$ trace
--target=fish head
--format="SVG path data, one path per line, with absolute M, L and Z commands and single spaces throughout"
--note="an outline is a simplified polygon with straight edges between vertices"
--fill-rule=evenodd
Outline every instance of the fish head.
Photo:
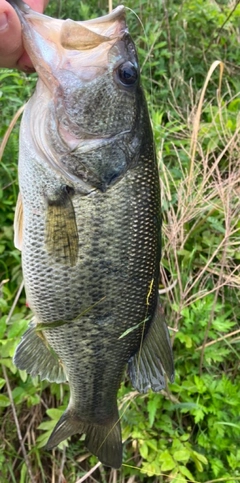
M 39 76 L 37 96 L 41 99 L 41 130 L 45 132 L 41 136 L 51 147 L 53 155 L 49 157 L 51 162 L 65 173 L 90 184 L 100 190 L 105 191 L 123 177 L 127 170 L 136 163 L 139 154 L 141 133 L 139 126 L 146 110 L 144 99 L 140 84 L 140 74 L 136 48 L 127 30 L 124 6 L 119 6 L 108 15 L 96 19 L 79 22 L 55 19 L 34 12 L 30 9 L 21 14 L 25 47 Z M 39 106 L 36 102 L 34 118 L 39 118 Z M 39 136 L 39 126 L 35 127 L 34 137 Z M 44 108 L 48 115 L 43 116 Z

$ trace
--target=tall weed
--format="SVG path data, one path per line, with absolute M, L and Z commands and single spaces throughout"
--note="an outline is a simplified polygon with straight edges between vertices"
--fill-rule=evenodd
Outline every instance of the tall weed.
M 14 247 L 12 226 L 17 193 L 18 122 L 13 130 L 0 165 L 1 174 L 0 199 L 0 271 L 1 275 L 0 318 L 0 418 L 1 422 L 0 465 L 1 482 L 28 483 L 97 481 L 102 483 L 167 482 L 180 482 L 240 481 L 239 420 L 240 393 L 239 361 L 240 321 L 239 286 L 240 232 L 239 89 L 239 2 L 201 0 L 149 2 L 144 0 L 137 4 L 132 0 L 125 3 L 140 16 L 146 32 L 141 30 L 134 16 L 129 15 L 130 32 L 137 42 L 152 118 L 157 147 L 162 189 L 163 242 L 160 291 L 174 345 L 176 380 L 163 393 L 140 395 L 132 390 L 127 379 L 122 384 L 119 395 L 124 441 L 124 463 L 121 471 L 105 469 L 85 451 L 83 442 L 76 435 L 51 454 L 42 449 L 49 434 L 67 404 L 69 394 L 68 385 L 48 384 L 17 370 L 11 361 L 14 350 L 31 317 L 23 292 L 19 253 Z M 29 96 L 36 77 L 0 69 L 0 100 L 1 108 L 0 135 L 2 140 L 14 115 Z M 50 2 L 49 14 L 82 19 L 107 13 L 107 2 L 78 3 L 70 0 L 65 4 L 55 1 Z M 225 63 L 221 93 L 219 89 L 219 74 L 216 69 L 210 76 L 202 99 L 201 92 L 211 64 L 217 59 Z

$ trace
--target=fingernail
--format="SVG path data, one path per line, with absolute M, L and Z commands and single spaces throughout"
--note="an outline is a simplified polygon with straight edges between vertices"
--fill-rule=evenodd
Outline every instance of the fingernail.
M 32 67 L 28 66 L 24 65 L 26 66 L 23 66 L 21 70 L 25 72 L 26 73 L 34 73 L 35 71 L 36 70 Z
M 5 30 L 8 26 L 8 19 L 6 13 L 2 13 L 0 16 L 0 31 L 1 31 Z

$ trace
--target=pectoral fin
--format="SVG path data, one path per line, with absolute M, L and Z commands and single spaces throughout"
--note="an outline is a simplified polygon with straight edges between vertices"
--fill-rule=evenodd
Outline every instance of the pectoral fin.
M 14 224 L 14 243 L 15 247 L 21 251 L 22 250 L 23 232 L 23 210 L 22 197 L 20 191 L 19 193 L 17 203 L 15 211 Z
M 150 387 L 155 393 L 166 387 L 165 376 L 166 374 L 171 382 L 173 382 L 174 376 L 174 369 L 171 343 L 163 311 L 160 305 L 158 304 L 154 318 L 148 332 L 138 353 L 130 359 L 128 366 L 130 378 L 131 378 L 132 384 L 138 391 L 143 393 L 147 392 Z
M 42 332 L 38 331 L 36 322 L 33 319 L 28 329 L 23 336 L 22 339 L 17 347 L 13 360 L 15 365 L 22 370 L 26 370 L 32 377 L 39 375 L 41 380 L 47 379 L 51 382 L 66 382 L 66 377 L 63 366 L 57 355 L 48 344 Z
M 78 233 L 74 209 L 70 195 L 65 187 L 58 193 L 54 199 L 46 198 L 47 203 L 46 226 L 46 231 L 45 242 L 47 250 L 56 262 L 72 266 L 76 265 L 78 254 Z

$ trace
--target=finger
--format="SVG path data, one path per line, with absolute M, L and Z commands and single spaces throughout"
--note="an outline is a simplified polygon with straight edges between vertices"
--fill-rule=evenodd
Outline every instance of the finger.
M 22 41 L 21 28 L 20 22 L 16 13 L 9 3 L 4 0 L 0 0 L 0 67 L 19 68 L 26 71 L 33 70 L 32 64 L 27 54 L 25 53 Z M 42 13 L 49 0 L 27 0 L 27 3 L 35 10 Z
M 4 0 L 0 0 L 0 67 L 16 67 L 17 60 L 23 52 L 23 47 L 21 37 L 21 28 L 19 20 L 13 8 Z

